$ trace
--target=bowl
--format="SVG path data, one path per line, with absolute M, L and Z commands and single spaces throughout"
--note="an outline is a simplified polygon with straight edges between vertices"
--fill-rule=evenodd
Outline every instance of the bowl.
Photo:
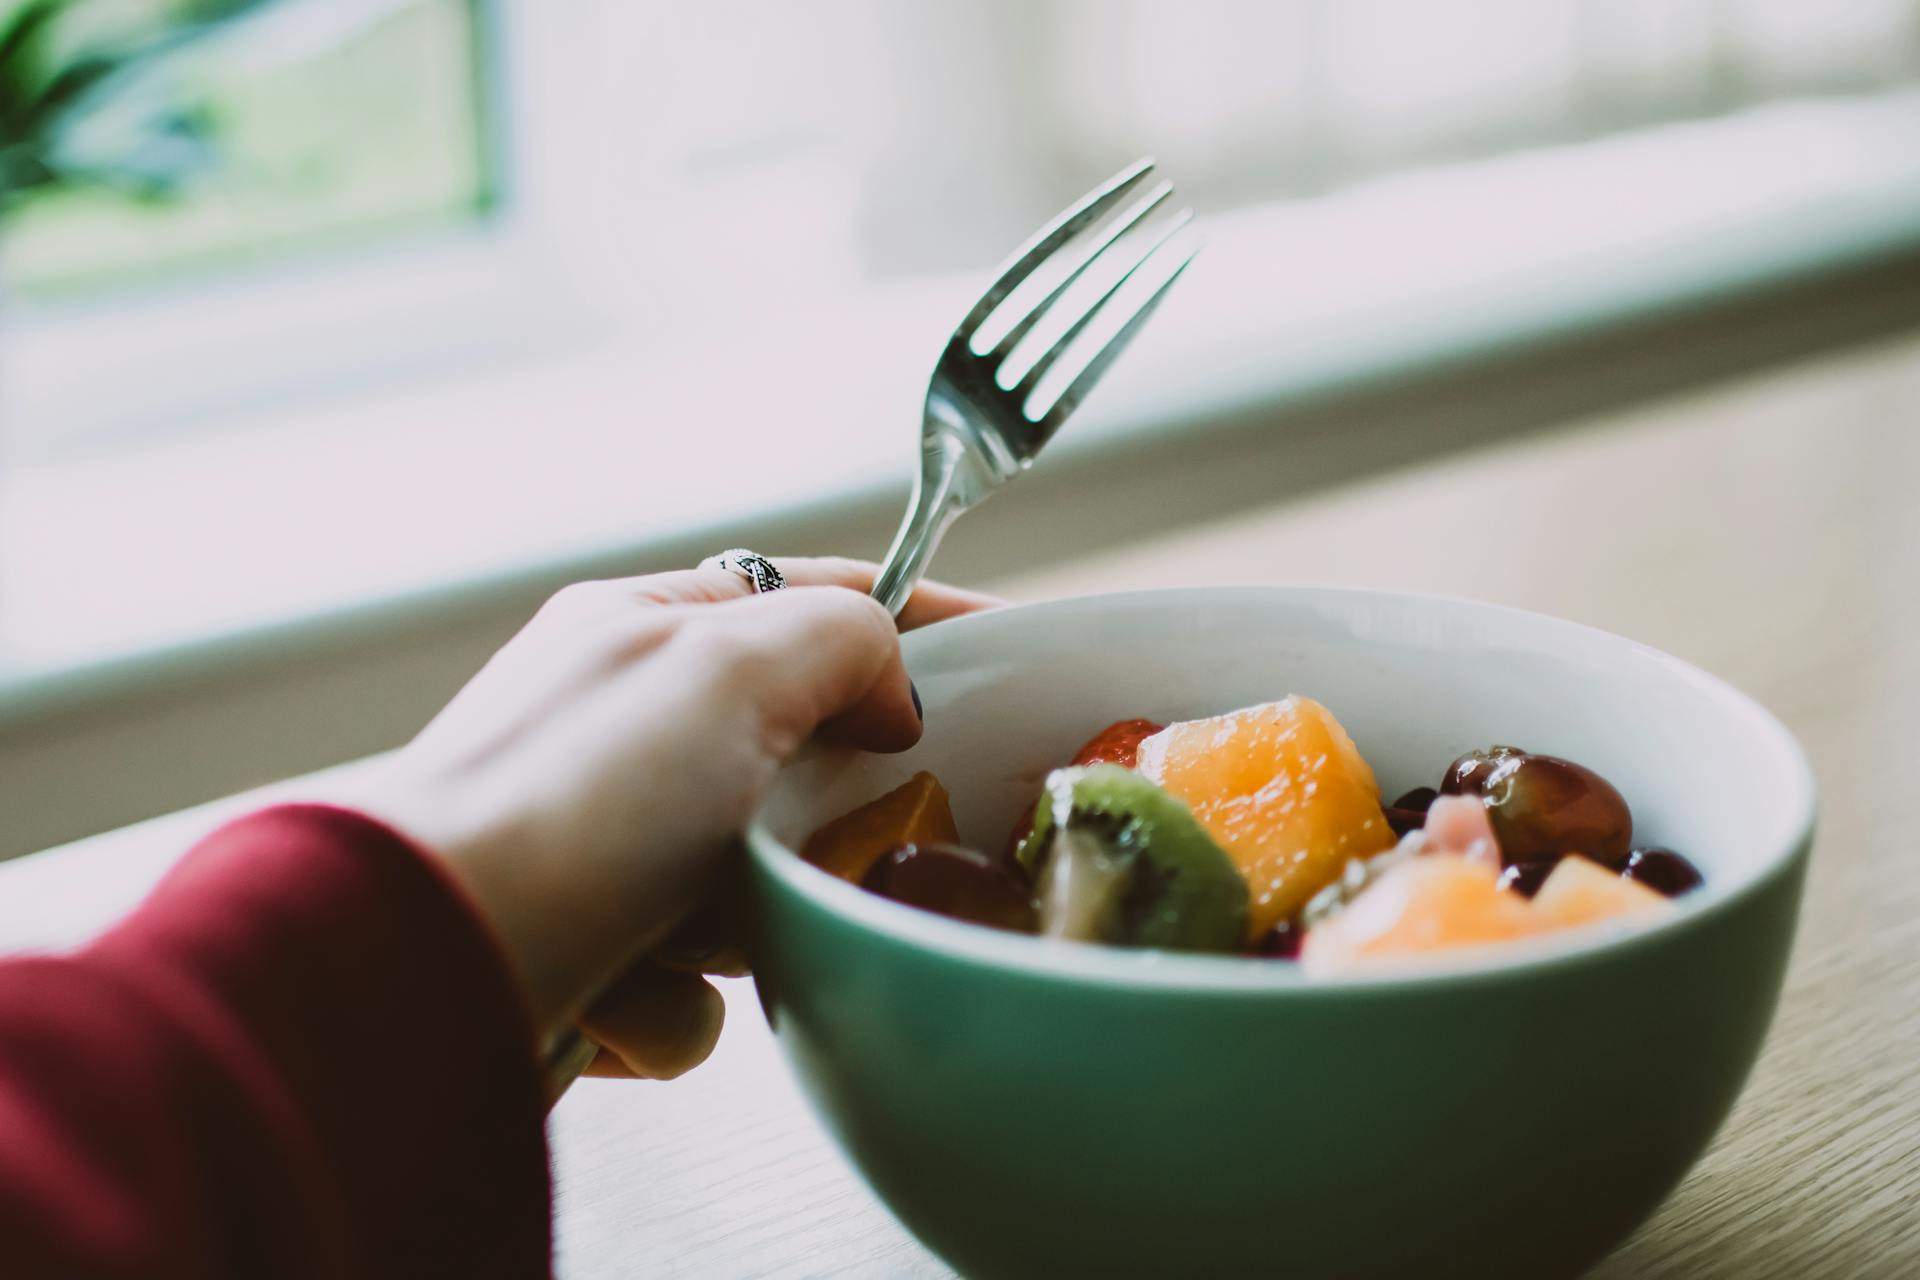
M 1487 604 L 1371 591 L 1246 587 L 1107 595 L 1017 607 L 939 624 L 904 638 L 929 729 L 915 750 L 895 756 L 821 752 L 787 768 L 749 832 L 755 970 L 767 1018 L 825 1124 L 887 1206 L 929 1248 L 966 1276 L 1551 1276 L 1578 1273 L 1632 1231 L 1677 1183 L 1726 1117 L 1761 1047 L 1787 963 L 1813 826 L 1812 776 L 1791 734 L 1750 699 L 1698 669 L 1634 642 L 1576 624 Z M 997 933 L 882 900 L 809 866 L 792 852 L 812 828 L 928 768 L 949 787 L 964 840 L 997 849 L 1043 777 L 1095 730 L 1120 717 L 1192 718 L 1291 693 L 1315 696 L 1345 723 L 1389 794 L 1434 780 L 1456 754 L 1497 741 L 1576 759 L 1610 777 L 1633 805 L 1637 841 L 1676 847 L 1698 864 L 1706 880 L 1665 922 L 1624 933 L 1604 926 L 1452 957 L 1430 971 L 1306 981 L 1285 961 L 1110 949 Z

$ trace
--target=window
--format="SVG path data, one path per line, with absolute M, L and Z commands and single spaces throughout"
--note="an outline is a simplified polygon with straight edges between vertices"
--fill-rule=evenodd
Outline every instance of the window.
M 1247 369 L 1297 382 L 1471 333 L 1487 314 L 1535 333 L 1647 306 L 1592 249 L 1645 248 L 1642 273 L 1724 289 L 1765 249 L 1719 228 L 1770 210 L 1804 240 L 1832 225 L 1818 216 L 1866 187 L 1878 227 L 1912 239 L 1920 200 L 1920 0 L 1464 0 L 1447 6 L 1367 0 L 199 0 L 246 12 L 169 64 L 163 87 L 215 115 L 221 161 L 170 201 L 141 205 L 89 191 L 35 200 L 0 227 L 0 648 L 55 663 L 452 583 L 709 524 L 729 514 L 818 500 L 831 486 L 873 482 L 920 390 L 942 327 L 989 266 L 1067 199 L 1142 153 L 1154 153 L 1217 235 L 1180 296 L 1198 301 L 1182 364 L 1221 386 Z M 673 491 L 650 428 L 714 454 L 765 458 L 729 495 Z M 1259 290 L 1207 274 L 1232 241 L 1263 274 Z M 804 438 L 788 429 L 795 403 L 833 403 L 839 417 Z M 74 12 L 148 12 L 162 0 L 67 0 Z M 1459 296 L 1505 289 L 1500 307 L 1462 315 Z M 331 496 L 344 491 L 367 509 L 344 529 Z M 1502 275 L 1523 255 L 1536 274 Z
M 695 4 L 589 0 L 199 0 L 242 16 L 169 62 L 154 84 L 211 115 L 221 161 L 167 202 L 141 204 L 95 190 L 30 201 L 0 231 L 10 373 L 0 411 L 24 457 L 68 441 L 194 428 L 320 389 L 331 396 L 451 373 L 464 361 L 530 357 L 620 333 L 635 339 L 935 273 L 987 266 L 1060 201 L 1140 153 L 1153 152 L 1203 211 L 1281 200 L 1400 170 L 1728 111 L 1784 97 L 1876 91 L 1913 82 L 1920 67 L 1920 5 L 1911 0 L 1487 0 L 1441 6 L 1374 0 L 846 0 L 708 0 Z M 182 0 L 68 0 L 74 14 L 173 11 Z M 128 372 L 117 386 L 93 376 L 103 362 Z
M 1482 0 L 1463 4 L 1407 4 L 1392 0 L 1302 0 L 1268 5 L 1202 0 L 1171 6 L 1144 0 L 1074 0 L 1054 7 L 1050 41 L 1069 77 L 1055 79 L 1046 115 L 1062 122 L 1069 155 L 1134 147 L 1154 151 L 1205 185 L 1214 202 L 1243 202 L 1298 194 L 1382 171 L 1583 138 L 1668 120 L 1713 115 L 1787 96 L 1872 91 L 1913 80 L 1920 67 L 1920 6 L 1908 0 Z
M 366 244 L 398 231 L 443 225 L 479 216 L 495 201 L 497 182 L 486 128 L 485 14 L 470 0 L 308 0 L 304 3 L 256 6 L 177 52 L 126 74 L 141 81 L 99 94 L 100 108 L 78 115 L 67 148 L 113 147 L 116 118 L 145 103 L 161 102 L 212 134 L 217 151 L 206 171 L 189 175 L 171 198 L 134 199 L 111 180 L 68 187 L 23 201 L 0 240 L 0 265 L 17 304 L 78 293 L 138 289 L 166 279 L 208 279 L 316 246 Z M 166 30 L 169 6 L 146 3 L 86 27 L 79 20 L 103 6 L 69 5 L 75 44 L 119 46 Z

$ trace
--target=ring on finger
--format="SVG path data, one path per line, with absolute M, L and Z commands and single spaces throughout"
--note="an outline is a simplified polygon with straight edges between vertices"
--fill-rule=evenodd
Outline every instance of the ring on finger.
M 787 585 L 785 577 L 769 558 L 746 548 L 733 548 L 701 562 L 703 566 L 710 564 L 735 573 L 747 581 L 756 595 L 781 589 Z

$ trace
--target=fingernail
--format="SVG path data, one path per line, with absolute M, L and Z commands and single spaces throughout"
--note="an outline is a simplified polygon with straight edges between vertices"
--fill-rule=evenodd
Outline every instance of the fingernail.
M 921 698 L 915 685 L 910 677 L 909 683 L 910 693 L 917 718 L 924 724 L 924 713 Z

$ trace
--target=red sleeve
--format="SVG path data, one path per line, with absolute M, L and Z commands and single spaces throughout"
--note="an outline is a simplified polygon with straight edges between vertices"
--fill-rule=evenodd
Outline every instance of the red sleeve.
M 437 861 L 386 827 L 348 811 L 288 805 L 236 821 L 197 846 L 130 917 L 75 956 L 0 962 L 0 1268 L 8 1277 L 537 1277 L 550 1271 L 549 1182 L 540 1080 L 528 1013 L 502 952 Z

